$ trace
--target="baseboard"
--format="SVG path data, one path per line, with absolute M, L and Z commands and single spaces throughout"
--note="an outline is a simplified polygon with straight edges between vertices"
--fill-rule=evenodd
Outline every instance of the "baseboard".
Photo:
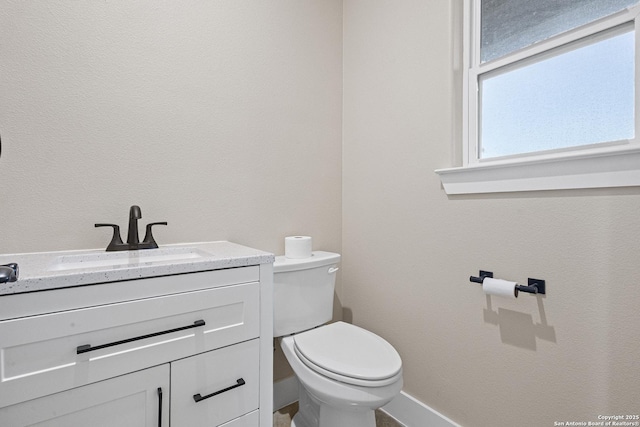
M 403 391 L 393 400 L 380 409 L 406 427 L 461 427 L 461 426 Z M 274 383 L 274 390 L 273 394 L 274 402 L 274 410 L 278 410 L 285 407 L 298 400 L 298 385 L 295 377 L 289 377 Z
M 461 427 L 461 426 L 403 391 L 398 396 L 380 409 L 406 427 Z
M 283 408 L 298 400 L 298 386 L 296 378 L 292 376 L 276 382 L 274 383 L 273 398 L 274 402 L 273 407 L 275 412 L 276 411 Z

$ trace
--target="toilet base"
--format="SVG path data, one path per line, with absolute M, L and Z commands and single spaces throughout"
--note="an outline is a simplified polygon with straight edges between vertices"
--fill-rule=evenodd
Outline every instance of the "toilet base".
M 320 409 L 320 420 L 319 427 L 339 426 L 344 427 L 376 427 L 375 414 L 374 410 L 362 408 L 356 411 L 348 410 L 339 410 L 336 408 L 322 405 Z
M 296 414 L 291 422 L 291 427 L 375 427 L 375 412 L 372 410 L 361 412 L 352 412 L 328 410 L 321 411 L 321 416 L 317 424 L 310 424 L 305 421 L 305 417 L 299 412 Z
M 299 394 L 299 409 L 292 421 L 291 427 L 376 427 L 374 410 L 366 407 L 358 406 L 350 406 L 338 407 L 325 404 L 320 402 L 308 393 L 307 391 L 298 380 Z

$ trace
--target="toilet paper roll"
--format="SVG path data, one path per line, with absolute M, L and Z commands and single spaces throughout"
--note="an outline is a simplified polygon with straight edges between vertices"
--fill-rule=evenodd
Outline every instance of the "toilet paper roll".
M 485 294 L 490 295 L 502 296 L 503 297 L 515 299 L 518 295 L 518 291 L 516 287 L 517 283 L 505 280 L 485 277 L 482 284 L 483 290 Z
M 297 259 L 306 258 L 312 256 L 312 238 L 308 236 L 291 236 L 285 238 L 285 258 Z

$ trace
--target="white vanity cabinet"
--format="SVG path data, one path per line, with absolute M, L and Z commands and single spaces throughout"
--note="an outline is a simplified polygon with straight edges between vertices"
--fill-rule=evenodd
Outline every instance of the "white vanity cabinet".
M 266 427 L 272 424 L 272 322 L 271 314 L 272 264 L 263 264 L 196 272 L 0 296 L 0 426 L 32 426 L 194 427 L 203 426 L 246 427 Z

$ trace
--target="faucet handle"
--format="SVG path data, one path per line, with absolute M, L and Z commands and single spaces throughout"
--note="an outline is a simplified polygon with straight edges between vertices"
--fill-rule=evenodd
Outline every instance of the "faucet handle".
M 19 268 L 17 263 L 11 263 L 6 265 L 0 265 L 0 283 L 14 282 L 18 280 Z
M 113 227 L 113 236 L 111 241 L 107 247 L 105 251 L 112 251 L 123 250 L 125 245 L 123 243 L 120 236 L 120 228 L 118 225 L 114 224 L 101 223 L 97 223 L 94 227 Z
M 158 248 L 158 247 L 157 243 L 156 243 L 152 233 L 152 226 L 157 225 L 167 225 L 167 224 L 166 220 L 165 222 L 158 222 L 150 223 L 146 225 L 146 231 L 145 236 L 141 245 L 144 245 L 145 250 L 146 249 L 153 249 Z

